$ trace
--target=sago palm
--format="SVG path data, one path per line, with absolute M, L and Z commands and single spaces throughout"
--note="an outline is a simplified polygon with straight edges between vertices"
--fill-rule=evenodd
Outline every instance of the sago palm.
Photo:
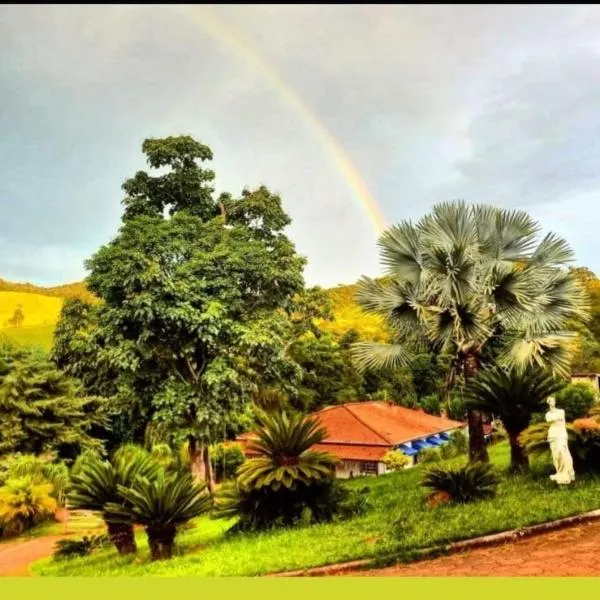
M 539 240 L 540 227 L 534 219 L 521 210 L 506 210 L 484 205 L 470 206 L 462 202 L 440 203 L 418 222 L 403 221 L 384 232 L 379 241 L 382 261 L 387 271 L 385 279 L 377 280 L 364 277 L 359 283 L 357 300 L 365 311 L 383 316 L 396 337 L 391 344 L 359 343 L 354 346 L 355 358 L 360 369 L 394 367 L 409 364 L 412 350 L 425 346 L 454 357 L 454 371 L 471 379 L 494 350 L 501 364 L 521 370 L 537 365 L 547 367 L 554 375 L 567 376 L 576 333 L 565 330 L 569 321 L 587 319 L 587 296 L 578 282 L 564 267 L 573 259 L 572 250 L 564 240 L 551 233 Z M 484 442 L 482 416 L 479 411 L 471 409 L 468 414 L 471 461 L 488 460 Z
M 275 490 L 283 486 L 289 489 L 300 483 L 307 485 L 333 476 L 336 460 L 330 453 L 309 450 L 312 446 L 323 441 L 327 435 L 325 430 L 316 420 L 300 415 L 290 415 L 280 413 L 272 415 L 263 415 L 262 426 L 257 433 L 257 438 L 250 443 L 248 449 L 258 455 L 245 461 L 238 469 L 238 485 L 256 489 L 268 486 Z
M 421 485 L 430 490 L 432 494 L 442 494 L 447 496 L 450 501 L 465 503 L 493 497 L 496 493 L 499 479 L 491 465 L 483 463 L 470 463 L 465 466 L 457 467 L 435 467 L 425 473 Z
M 153 478 L 139 477 L 128 487 L 119 485 L 118 490 L 125 502 L 120 504 L 108 503 L 108 510 L 125 524 L 132 523 L 143 525 L 146 529 L 152 560 L 172 557 L 177 526 L 210 510 L 212 506 L 212 499 L 206 488 L 195 483 L 191 474 L 178 471 L 169 473 L 162 469 Z
M 71 505 L 76 508 L 99 512 L 106 524 L 110 539 L 120 554 L 128 554 L 137 552 L 132 522 L 124 522 L 121 516 L 114 513 L 114 507 L 125 502 L 120 492 L 120 487 L 130 487 L 138 477 L 154 477 L 158 470 L 151 457 L 142 451 L 132 453 L 128 447 L 127 451 L 117 452 L 110 461 L 103 460 L 97 456 L 91 456 L 86 458 L 72 477 L 72 491 L 69 498 Z
M 476 377 L 470 381 L 465 390 L 465 398 L 468 407 L 498 416 L 506 429 L 511 449 L 511 471 L 525 471 L 528 467 L 528 457 L 519 441 L 520 434 L 529 426 L 532 414 L 543 411 L 546 407 L 546 399 L 557 392 L 565 386 L 565 382 L 557 379 L 541 368 L 531 368 L 524 372 L 500 367 L 481 370 Z

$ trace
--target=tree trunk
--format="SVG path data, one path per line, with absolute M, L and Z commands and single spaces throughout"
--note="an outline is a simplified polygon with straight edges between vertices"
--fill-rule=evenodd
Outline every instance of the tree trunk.
M 467 412 L 468 420 L 469 442 L 469 463 L 480 462 L 489 463 L 489 458 L 485 441 L 483 423 L 483 414 L 477 410 L 469 409 Z M 464 367 L 465 384 L 478 373 L 479 363 L 477 356 L 470 354 L 466 356 Z
M 212 494 L 214 487 L 214 482 L 212 464 L 211 465 L 209 446 L 204 446 L 202 453 L 203 461 L 204 465 L 205 481 L 208 489 Z
M 151 556 L 152 561 L 170 559 L 173 554 L 175 535 L 176 537 L 176 529 L 175 525 L 170 524 L 168 525 L 156 525 L 146 527 Z
M 523 429 L 508 429 L 505 424 L 510 445 L 511 455 L 510 471 L 516 473 L 526 473 L 529 469 L 529 462 L 528 457 L 523 448 L 519 442 L 518 437 Z
M 136 554 L 137 548 L 134 534 L 133 525 L 127 524 L 106 522 L 109 537 L 111 542 L 115 547 L 120 555 Z
M 190 465 L 192 476 L 195 482 L 199 483 L 205 481 L 205 465 L 203 460 L 202 451 L 196 439 L 190 435 L 189 440 L 188 448 L 190 460 Z

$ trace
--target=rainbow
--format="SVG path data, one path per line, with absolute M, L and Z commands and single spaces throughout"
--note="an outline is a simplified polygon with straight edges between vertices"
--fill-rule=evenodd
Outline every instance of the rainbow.
M 214 15 L 213 11 L 204 6 L 178 5 L 178 9 L 185 11 L 186 15 L 200 25 L 205 33 L 214 39 L 223 43 L 241 59 L 260 74 L 270 87 L 277 93 L 281 100 L 296 112 L 313 134 L 320 142 L 330 156 L 348 186 L 361 204 L 378 234 L 387 228 L 387 223 L 382 210 L 359 173 L 350 160 L 341 146 L 326 127 L 311 110 L 293 88 L 285 82 L 272 66 L 261 57 L 258 52 Z

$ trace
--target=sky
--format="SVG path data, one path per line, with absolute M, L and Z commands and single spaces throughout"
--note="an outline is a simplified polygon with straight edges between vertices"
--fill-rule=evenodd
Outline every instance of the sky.
M 115 234 L 119 225 L 123 181 L 145 165 L 140 145 L 145 138 L 189 134 L 213 148 L 217 191 L 237 192 L 264 184 L 280 195 L 293 223 L 288 233 L 307 260 L 306 282 L 329 286 L 380 273 L 377 242 L 381 227 L 423 215 L 436 202 L 457 199 L 527 210 L 547 230 L 568 238 L 578 261 L 600 274 L 600 81 L 600 6 L 439 5 L 298 5 L 156 6 L 113 5 L 0 6 L 0 278 L 52 286 L 84 278 L 84 260 Z

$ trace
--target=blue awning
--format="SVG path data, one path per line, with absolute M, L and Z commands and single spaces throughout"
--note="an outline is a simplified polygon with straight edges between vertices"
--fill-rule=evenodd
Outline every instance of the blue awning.
M 408 444 L 401 444 L 399 448 L 400 451 L 404 454 L 408 456 L 413 456 L 417 454 L 418 452 L 419 451 L 413 448 Z
M 435 447 L 433 444 L 431 444 L 424 440 L 420 440 L 416 441 L 413 441 L 412 444 L 413 448 L 414 448 L 420 451 L 420 450 L 427 449 Z
M 434 446 L 439 446 L 445 443 L 446 441 L 447 440 L 442 440 L 441 438 L 436 435 L 437 436 L 432 436 L 428 438 L 427 438 L 426 442 Z
M 450 434 L 447 432 L 443 432 L 439 434 L 438 434 L 441 439 L 447 441 L 450 439 Z

